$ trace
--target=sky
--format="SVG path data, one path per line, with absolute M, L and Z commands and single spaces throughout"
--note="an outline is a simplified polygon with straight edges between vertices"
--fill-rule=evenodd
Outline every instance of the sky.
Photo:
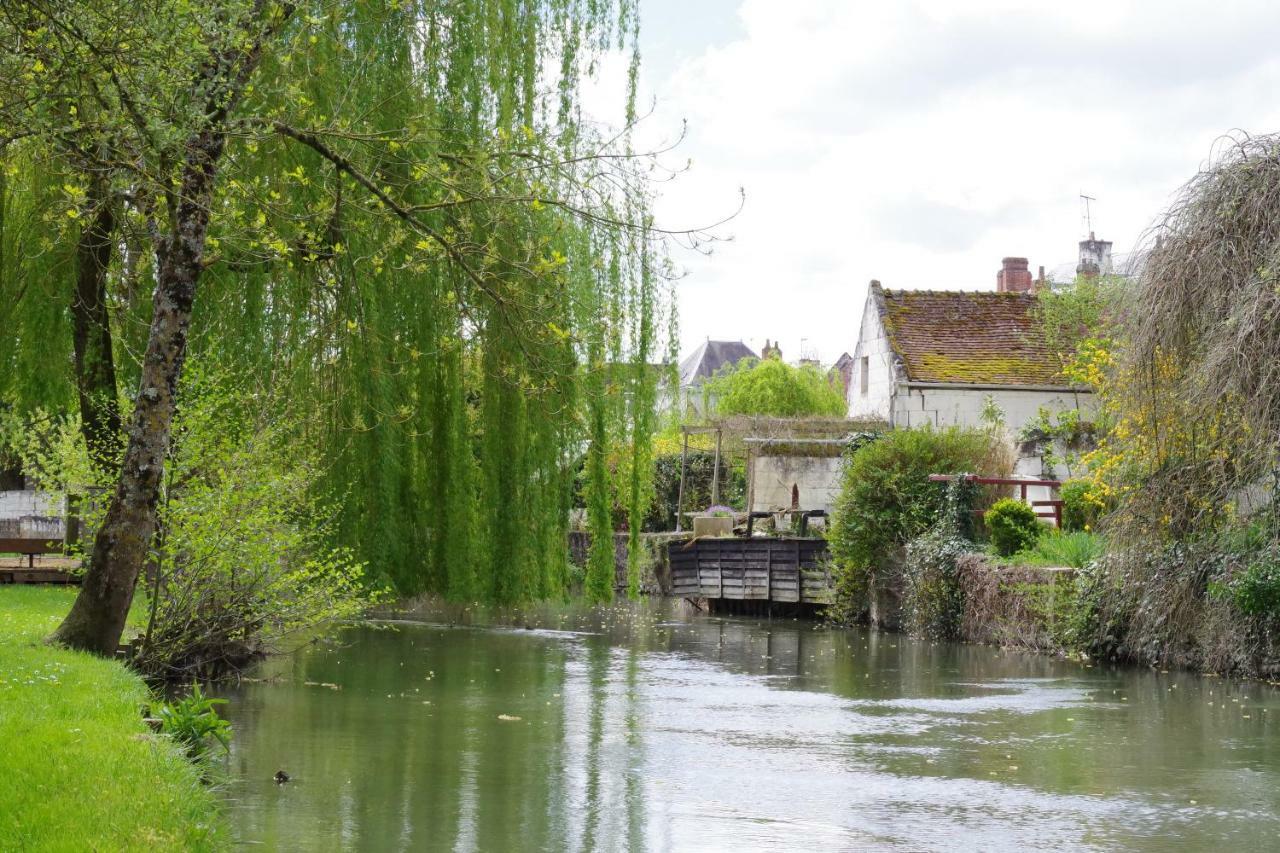
M 1224 134 L 1280 132 L 1280 3 L 1245 0 L 1075 0 L 1071 3 L 988 0 L 642 0 L 641 101 L 654 107 L 636 133 L 641 146 L 657 147 L 689 130 L 666 162 L 691 168 L 658 188 L 657 223 L 672 228 L 705 226 L 743 208 L 721 228 L 709 255 L 677 249 L 672 258 L 683 274 L 677 286 L 682 355 L 706 338 L 743 340 L 758 351 L 766 339 L 779 340 L 788 361 L 805 354 L 829 363 L 854 346 L 869 279 L 894 288 L 993 289 L 1002 256 L 1028 256 L 1032 269 L 1073 264 L 1086 229 L 1080 193 L 1092 196 L 1092 229 L 1121 253 L 1134 247 L 1183 185 L 1222 148 Z M 597 94 L 617 102 L 626 67 L 621 58 L 603 64 Z

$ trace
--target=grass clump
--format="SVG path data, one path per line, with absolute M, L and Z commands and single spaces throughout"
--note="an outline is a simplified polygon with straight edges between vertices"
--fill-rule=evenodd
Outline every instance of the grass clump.
M 5 745 L 0 757 L 0 850 L 220 850 L 223 836 L 212 793 L 200 783 L 197 770 L 170 739 L 149 733 L 139 711 L 150 696 L 143 682 L 117 662 L 48 646 L 43 642 L 69 609 L 75 590 L 44 587 L 0 587 L 0 725 Z
M 1086 531 L 1071 531 L 1073 532 L 1050 533 L 1041 537 L 1032 552 L 1050 565 L 1064 566 L 1080 570 L 1104 554 L 1104 544 L 1099 537 Z

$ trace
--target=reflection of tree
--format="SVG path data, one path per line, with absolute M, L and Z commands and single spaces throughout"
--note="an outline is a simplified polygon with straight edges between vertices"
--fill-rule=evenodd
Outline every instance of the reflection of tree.
M 510 849 L 513 838 L 529 849 L 559 849 L 566 839 L 565 728 L 558 695 L 564 692 L 566 651 L 560 644 L 470 630 L 407 629 L 400 631 L 360 631 L 355 646 L 338 650 L 312 649 L 303 659 L 274 661 L 270 672 L 281 676 L 280 683 L 251 684 L 234 697 L 230 712 L 236 728 L 231 768 L 239 781 L 232 797 L 233 819 L 243 840 L 289 849 Z M 284 767 L 296 780 L 287 787 L 276 787 L 270 776 Z M 317 686 L 323 682 L 342 686 L 336 691 Z M 498 714 L 521 717 L 518 721 L 499 720 Z
M 599 641 L 589 643 L 587 657 L 587 685 L 589 697 L 589 707 L 585 761 L 586 780 L 585 793 L 585 822 L 582 835 L 582 852 L 597 850 L 600 815 L 603 809 L 601 790 L 601 745 L 603 740 L 607 699 L 608 662 L 610 647 L 606 642 Z
M 626 669 L 626 738 L 628 759 L 625 786 L 628 850 L 643 850 L 645 833 L 644 784 L 645 758 L 642 720 L 640 652 L 633 646 L 629 651 Z

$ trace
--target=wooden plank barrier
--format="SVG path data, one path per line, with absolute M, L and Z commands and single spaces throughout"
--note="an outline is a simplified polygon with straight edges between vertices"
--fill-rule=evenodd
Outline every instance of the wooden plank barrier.
M 827 545 L 825 540 L 806 538 L 734 538 L 722 537 L 669 543 L 668 554 L 672 579 L 672 594 L 677 597 L 751 601 L 822 604 L 830 603 L 832 580 L 826 564 Z

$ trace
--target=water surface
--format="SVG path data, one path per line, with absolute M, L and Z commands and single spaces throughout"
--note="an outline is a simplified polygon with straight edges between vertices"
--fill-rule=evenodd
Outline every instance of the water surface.
M 603 611 L 548 610 L 503 621 L 460 611 L 354 628 L 262 667 L 259 681 L 230 692 L 234 733 L 228 794 L 232 824 L 243 843 L 284 850 L 1037 850 L 1280 850 L 1280 693 L 1266 685 L 1136 669 L 1096 666 L 983 647 L 913 641 L 896 635 L 833 630 L 801 621 L 723 619 L 687 612 L 674 602 L 651 602 Z M 283 786 L 271 779 L 282 768 L 293 778 Z

